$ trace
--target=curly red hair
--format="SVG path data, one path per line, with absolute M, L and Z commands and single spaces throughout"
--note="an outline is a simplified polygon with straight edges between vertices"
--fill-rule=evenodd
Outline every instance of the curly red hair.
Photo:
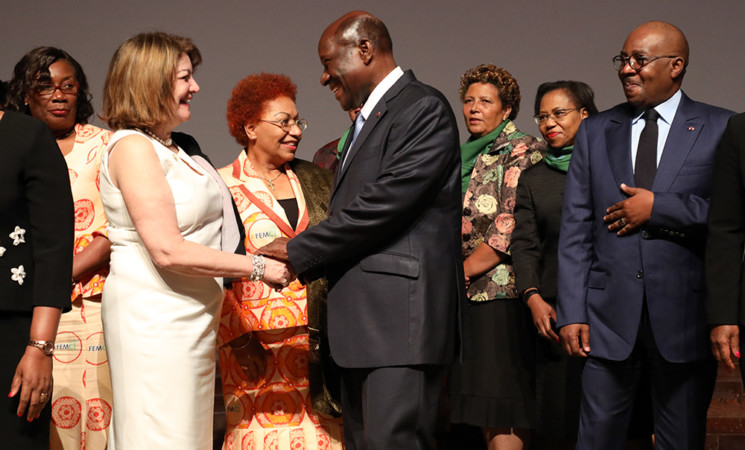
M 259 120 L 266 107 L 267 103 L 280 97 L 288 97 L 295 102 L 297 87 L 286 75 L 266 73 L 262 73 L 249 75 L 237 83 L 228 102 L 226 115 L 230 133 L 240 145 L 247 146 L 249 141 L 244 128 L 246 124 L 254 123 Z

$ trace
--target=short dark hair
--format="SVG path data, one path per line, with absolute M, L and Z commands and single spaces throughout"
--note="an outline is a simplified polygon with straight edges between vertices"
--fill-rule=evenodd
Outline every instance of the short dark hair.
M 92 97 L 90 93 L 86 76 L 80 64 L 70 55 L 65 51 L 58 48 L 45 46 L 35 48 L 22 57 L 20 61 L 15 65 L 13 76 L 9 84 L 5 106 L 9 110 L 24 113 L 30 115 L 30 110 L 25 103 L 25 98 L 31 91 L 38 80 L 50 79 L 49 66 L 60 60 L 66 61 L 73 67 L 76 79 L 79 85 L 79 90 L 77 96 L 77 111 L 74 123 L 87 123 L 94 111 L 91 101 Z
M 534 106 L 534 114 L 539 114 L 541 101 L 544 96 L 551 91 L 560 90 L 564 90 L 572 100 L 577 108 L 584 108 L 590 116 L 599 112 L 594 102 L 594 93 L 591 87 L 584 82 L 572 80 L 559 80 L 561 81 L 545 82 L 538 87 Z
M 393 48 L 392 40 L 388 30 L 384 23 L 378 18 L 368 14 L 363 14 L 348 18 L 339 23 L 335 35 L 336 41 L 343 46 L 357 45 L 361 39 L 366 39 L 370 41 L 376 49 L 380 50 L 387 53 L 391 53 Z

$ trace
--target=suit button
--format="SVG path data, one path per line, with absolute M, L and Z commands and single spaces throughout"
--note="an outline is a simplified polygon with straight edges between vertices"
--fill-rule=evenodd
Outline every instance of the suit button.
M 467 215 L 466 216 L 471 214 L 471 208 L 469 207 L 467 207 L 463 209 L 463 215 Z
M 648 239 L 650 238 L 650 234 L 646 230 L 642 230 L 641 235 L 642 238 L 644 239 Z
M 636 277 L 639 279 L 643 279 L 644 278 L 644 274 L 641 270 L 636 273 Z

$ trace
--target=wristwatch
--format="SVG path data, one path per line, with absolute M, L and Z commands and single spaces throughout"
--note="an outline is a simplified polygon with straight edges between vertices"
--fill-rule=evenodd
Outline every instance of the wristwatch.
M 54 342 L 50 341 L 46 341 L 40 340 L 29 339 L 27 346 L 32 346 L 38 348 L 47 356 L 51 356 L 54 354 L 55 346 Z

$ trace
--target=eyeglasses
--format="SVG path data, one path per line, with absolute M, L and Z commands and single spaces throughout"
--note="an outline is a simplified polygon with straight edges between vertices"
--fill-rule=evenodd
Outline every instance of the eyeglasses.
M 673 55 L 668 55 L 652 57 L 651 58 L 646 56 L 635 54 L 627 56 L 618 55 L 612 58 L 613 65 L 616 70 L 621 71 L 627 63 L 633 70 L 638 71 L 642 69 L 646 65 L 659 59 L 666 58 L 676 58 L 679 56 Z
M 79 84 L 76 82 L 71 82 L 67 81 L 59 85 L 46 83 L 42 84 L 37 84 L 34 88 L 35 92 L 39 95 L 44 97 L 53 95 L 58 88 L 62 93 L 73 95 L 77 94 L 79 90 Z
M 569 109 L 557 109 L 548 114 L 540 114 L 533 116 L 535 122 L 538 125 L 545 122 L 550 118 L 556 121 L 560 121 L 568 115 L 572 111 L 577 111 L 583 108 L 571 108 Z
M 308 125 L 308 121 L 304 119 L 293 120 L 289 119 L 282 119 L 276 121 L 260 120 L 262 122 L 270 123 L 280 128 L 288 134 L 292 129 L 292 127 L 297 126 L 302 132 L 306 129 Z

